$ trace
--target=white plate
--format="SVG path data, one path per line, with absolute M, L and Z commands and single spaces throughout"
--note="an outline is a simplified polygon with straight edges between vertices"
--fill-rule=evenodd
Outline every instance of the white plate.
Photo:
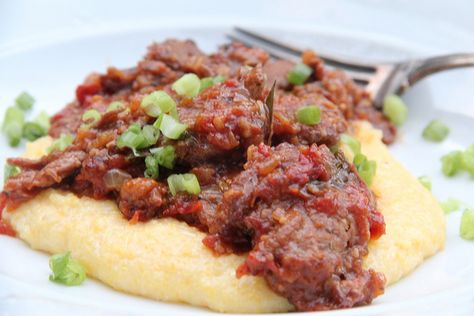
M 127 30 L 120 29 L 93 36 L 88 32 L 66 39 L 59 39 L 32 46 L 19 46 L 0 51 L 0 88 L 2 92 L 0 109 L 2 114 L 7 100 L 11 100 L 25 88 L 38 100 L 35 111 L 44 109 L 51 113 L 55 112 L 74 96 L 74 88 L 91 70 L 103 70 L 109 65 L 124 67 L 132 65 L 144 54 L 146 46 L 153 40 L 161 40 L 168 37 L 193 38 L 204 49 L 209 51 L 225 41 L 223 25 L 211 24 L 199 27 L 185 26 L 180 22 L 180 26 L 174 25 L 148 26 Z M 474 85 L 474 71 L 462 70 L 434 77 L 419 84 L 404 96 L 410 110 L 409 120 L 400 130 L 399 140 L 390 150 L 416 175 L 430 175 L 434 184 L 433 193 L 442 200 L 452 196 L 474 206 L 474 181 L 463 175 L 448 180 L 441 175 L 439 157 L 450 150 L 464 148 L 473 142 L 474 110 L 473 98 L 468 96 Z M 0 235 L 0 315 L 50 315 L 54 313 L 79 315 L 120 314 L 201 315 L 212 314 L 207 310 L 181 305 L 156 302 L 116 292 L 94 280 L 87 280 L 83 286 L 67 288 L 49 282 L 48 255 L 31 250 L 19 240 Z M 463 241 L 458 234 L 460 212 L 448 216 L 448 236 L 445 250 L 430 259 L 409 276 L 393 286 L 387 288 L 386 293 L 369 306 L 349 310 L 318 313 L 318 315 L 387 315 L 430 314 L 470 315 L 474 308 L 474 242 Z M 405 40 L 387 39 L 368 33 L 341 31 L 336 28 L 310 32 L 300 27 L 270 28 L 266 24 L 267 30 L 283 38 L 301 42 L 308 46 L 335 47 L 344 53 L 366 56 L 370 54 L 373 58 L 380 59 L 421 55 L 439 50 L 425 46 L 420 50 L 412 50 L 407 47 L 418 47 Z M 431 118 L 440 118 L 452 128 L 448 139 L 441 144 L 433 144 L 422 140 L 421 131 Z M 0 140 L 0 160 L 20 154 L 18 150 L 10 150 L 2 136 Z

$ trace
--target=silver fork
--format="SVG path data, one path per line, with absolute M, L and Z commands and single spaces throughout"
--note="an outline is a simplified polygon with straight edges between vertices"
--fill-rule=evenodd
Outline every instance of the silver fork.
M 456 68 L 474 66 L 474 52 L 439 56 L 422 59 L 415 59 L 402 62 L 377 64 L 364 61 L 357 61 L 333 56 L 317 54 L 329 68 L 338 68 L 342 70 L 367 91 L 372 99 L 376 107 L 382 107 L 384 98 L 388 95 L 393 94 L 401 95 L 418 81 L 431 74 L 441 71 Z M 252 47 L 259 47 L 265 49 L 272 57 L 280 59 L 298 60 L 304 49 L 284 43 L 274 38 L 252 31 L 235 26 L 232 33 L 226 34 L 230 39 L 241 42 L 246 45 Z

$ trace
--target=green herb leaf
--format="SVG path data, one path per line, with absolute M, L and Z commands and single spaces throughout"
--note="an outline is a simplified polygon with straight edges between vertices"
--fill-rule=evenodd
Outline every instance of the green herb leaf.
M 268 95 L 265 100 L 266 112 L 267 112 L 268 128 L 267 145 L 271 146 L 271 142 L 273 135 L 273 119 L 274 101 L 274 97 L 276 82 L 275 80 L 270 91 Z

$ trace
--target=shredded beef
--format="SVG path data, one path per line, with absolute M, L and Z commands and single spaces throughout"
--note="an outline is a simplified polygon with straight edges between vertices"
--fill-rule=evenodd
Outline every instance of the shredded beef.
M 76 88 L 76 99 L 53 117 L 49 134 L 55 138 L 63 134 L 74 134 L 74 143 L 64 151 L 55 151 L 38 160 L 15 158 L 7 160 L 10 164 L 21 168 L 21 173 L 8 179 L 0 196 L 0 212 L 5 206 L 12 210 L 46 189 L 54 188 L 72 191 L 79 196 L 115 200 L 123 216 L 132 223 L 163 217 L 172 217 L 194 226 L 207 233 L 203 243 L 218 255 L 232 253 L 247 254 L 246 260 L 236 271 L 238 277 L 248 274 L 262 276 L 275 292 L 285 297 L 300 311 L 333 309 L 367 304 L 384 291 L 384 276 L 362 267 L 362 258 L 368 253 L 367 242 L 381 236 L 385 229 L 383 216 L 377 211 L 374 196 L 340 152 L 333 154 L 327 147 L 337 144 L 340 134 L 346 131 L 349 120 L 366 119 L 383 131 L 385 143 L 394 141 L 396 129 L 372 104 L 369 96 L 342 72 L 325 69 L 322 60 L 309 50 L 302 55 L 302 59 L 314 72 L 304 85 L 294 86 L 286 79 L 295 62 L 273 59 L 262 49 L 247 47 L 239 43 L 226 44 L 213 54 L 205 54 L 191 41 L 168 40 L 150 45 L 146 55 L 135 67 L 126 69 L 109 68 L 105 74 L 91 74 Z M 171 145 L 175 148 L 176 163 L 172 171 L 161 166 L 155 179 L 145 177 L 145 157 L 152 154 L 147 148 L 136 150 L 117 146 L 117 140 L 132 124 L 151 125 L 157 118 L 146 115 L 140 104 L 145 94 L 162 89 L 176 101 L 179 120 L 189 127 L 180 139 L 174 140 L 161 136 L 152 147 Z M 181 96 L 171 89 L 173 82 L 189 71 L 201 77 L 223 76 L 225 80 L 205 89 L 192 99 Z M 169 174 L 190 172 L 195 174 L 200 184 L 200 195 L 183 192 L 171 194 L 166 181 Z M 301 106 L 316 105 L 321 109 L 321 122 L 315 125 L 300 124 L 295 113 Z M 93 109 L 102 114 L 99 120 L 86 128 L 80 128 L 84 112 Z M 273 118 L 269 114 L 272 108 L 265 101 L 274 82 L 276 86 L 273 104 Z M 115 101 L 123 102 L 124 108 L 107 112 L 109 104 Z M 0 222 L 0 233 L 13 233 Z

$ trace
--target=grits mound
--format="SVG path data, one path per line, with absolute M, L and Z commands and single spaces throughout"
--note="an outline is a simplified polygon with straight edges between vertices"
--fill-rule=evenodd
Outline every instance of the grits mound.
M 223 312 L 246 313 L 262 313 L 291 311 L 293 307 L 287 300 L 271 291 L 261 277 L 246 276 L 239 279 L 235 278 L 235 270 L 244 260 L 244 256 L 231 255 L 216 257 L 201 242 L 205 234 L 175 219 L 161 219 L 139 224 L 129 224 L 122 216 L 113 201 L 98 201 L 88 198 L 78 198 L 74 194 L 49 189 L 13 212 L 4 212 L 4 217 L 16 230 L 19 237 L 33 248 L 52 253 L 61 253 L 69 250 L 85 267 L 89 276 L 96 278 L 118 290 L 163 301 L 182 302 Z M 377 199 L 379 210 L 384 214 L 386 223 L 386 234 L 368 246 L 370 251 L 365 262 L 367 266 L 384 273 L 389 284 L 394 283 L 443 247 L 445 238 L 445 225 L 443 213 L 434 197 L 400 164 L 394 159 L 381 141 L 381 134 L 366 123 L 357 123 L 352 126 L 353 135 L 362 143 L 362 150 L 369 158 L 377 161 L 377 172 L 372 187 Z M 51 140 L 45 138 L 28 145 L 26 157 L 40 157 Z

